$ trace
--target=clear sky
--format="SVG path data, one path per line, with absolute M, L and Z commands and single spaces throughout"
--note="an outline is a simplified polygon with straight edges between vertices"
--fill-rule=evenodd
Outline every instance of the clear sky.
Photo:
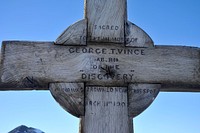
M 83 0 L 16 0 L 0 0 L 0 42 L 4 40 L 18 40 L 41 41 L 55 41 L 58 36 L 70 25 L 79 20 L 83 19 Z M 151 37 L 156 45 L 182 45 L 200 47 L 200 0 L 128 0 L 128 19 L 146 31 Z M 48 91 L 32 91 L 14 92 L 10 91 L 8 92 L 0 92 L 0 133 L 6 133 L 16 127 L 23 124 L 29 126 L 35 127 L 40 129 L 47 133 L 78 133 L 78 119 L 65 112 L 54 100 Z M 153 104 L 143 113 L 134 119 L 135 133 L 200 133 L 200 93 L 160 93 L 158 96 Z

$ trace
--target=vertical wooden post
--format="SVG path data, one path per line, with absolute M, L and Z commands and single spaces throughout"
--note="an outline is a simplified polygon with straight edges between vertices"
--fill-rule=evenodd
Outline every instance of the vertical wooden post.
M 127 9 L 126 0 L 85 0 L 85 18 L 87 19 L 88 23 L 88 42 L 92 42 L 105 43 L 105 42 L 112 43 L 120 43 L 124 44 L 125 21 L 127 20 Z
M 85 108 L 85 115 L 83 119 L 83 125 L 82 123 L 83 129 L 83 133 L 133 133 L 128 131 L 131 129 L 129 127 L 128 107 L 127 88 L 125 87 L 86 87 Z

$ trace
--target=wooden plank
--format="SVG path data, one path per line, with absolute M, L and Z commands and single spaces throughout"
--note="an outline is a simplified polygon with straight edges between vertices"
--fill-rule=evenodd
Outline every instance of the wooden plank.
M 84 127 L 83 133 L 132 133 L 130 132 L 129 131 L 129 126 L 128 122 L 129 120 L 128 113 L 127 92 L 127 88 L 125 87 L 86 87 L 86 98 L 85 115 L 83 119 L 83 129 Z
M 52 42 L 14 42 L 4 42 L 2 49 L 1 79 L 0 86 L 1 90 L 7 90 L 12 89 L 16 90 L 31 89 L 48 89 L 48 83 L 63 82 L 84 82 L 88 85 L 119 86 L 126 86 L 130 83 L 160 83 L 164 87 L 164 91 L 200 91 L 200 55 L 199 48 L 174 46 L 156 46 L 153 48 L 134 48 L 128 47 L 99 45 L 97 44 L 85 46 L 60 46 L 56 45 Z
M 125 22 L 127 19 L 127 11 L 126 0 L 86 0 L 85 5 L 86 9 L 85 10 L 85 17 L 88 21 L 88 41 L 91 42 L 106 43 L 104 42 L 115 43 L 120 43 L 124 44 L 124 35 L 125 27 L 124 29 Z
M 84 84 L 82 83 L 52 83 L 49 85 L 49 89 L 51 93 L 54 98 L 63 108 L 64 109 L 71 114 L 77 117 L 83 116 L 84 114 Z

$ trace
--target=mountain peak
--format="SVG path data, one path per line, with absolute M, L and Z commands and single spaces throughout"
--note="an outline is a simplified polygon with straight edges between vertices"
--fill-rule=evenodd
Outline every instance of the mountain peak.
M 44 133 L 44 132 L 38 129 L 32 128 L 33 127 L 28 127 L 24 125 L 22 125 L 18 127 L 7 133 Z

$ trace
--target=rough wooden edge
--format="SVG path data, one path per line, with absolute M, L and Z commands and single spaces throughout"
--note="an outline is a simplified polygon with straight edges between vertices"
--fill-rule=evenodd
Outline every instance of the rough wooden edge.
M 84 97 L 84 92 L 85 88 L 84 83 L 50 83 L 49 85 L 49 89 L 51 93 L 55 100 L 59 103 L 62 108 L 71 114 L 77 117 L 84 116 Z
M 200 91 L 200 86 L 185 85 L 181 85 L 180 83 L 180 85 L 166 84 L 162 84 L 160 90 L 160 92 L 183 92 L 187 93 L 188 92 L 195 93 L 199 93 Z M 12 83 L 11 85 L 6 84 L 2 84 L 1 82 L 0 87 L 0 91 L 31 91 L 35 90 L 42 91 L 49 91 L 48 86 L 48 84 L 42 87 L 38 88 L 17 88 L 19 87 L 14 88 Z
M 67 28 L 56 40 L 55 44 L 64 45 L 86 45 L 87 35 L 87 20 L 85 19 L 82 20 L 77 22 Z
M 133 84 L 133 83 L 128 85 L 128 89 L 129 105 L 129 116 L 133 118 L 139 115 L 140 114 L 150 106 L 153 102 L 157 96 L 160 90 L 161 85 L 159 84 Z
M 13 91 L 18 90 L 22 91 L 33 90 L 48 90 L 48 82 L 46 85 L 46 83 L 42 85 L 41 84 L 40 82 L 39 85 L 37 81 L 33 81 L 33 83 L 37 83 L 27 87 L 21 86 L 20 86 L 18 82 L 13 82 L 8 84 L 6 83 L 2 83 L 2 79 L 0 77 L 0 91 Z M 2 77 L 3 67 L 2 69 L 3 65 L 2 65 L 4 62 L 6 50 L 6 45 L 9 44 L 14 44 L 19 45 L 17 44 L 33 45 L 50 45 L 48 46 L 52 45 L 53 47 L 54 43 L 55 42 L 37 41 L 20 41 L 13 40 L 9 41 L 4 41 L 2 42 L 1 51 L 1 56 L 0 73 Z
M 143 30 L 141 28 L 129 21 L 128 20 L 125 24 L 125 46 L 136 47 L 148 48 L 149 47 L 154 47 L 154 43 L 150 36 Z

